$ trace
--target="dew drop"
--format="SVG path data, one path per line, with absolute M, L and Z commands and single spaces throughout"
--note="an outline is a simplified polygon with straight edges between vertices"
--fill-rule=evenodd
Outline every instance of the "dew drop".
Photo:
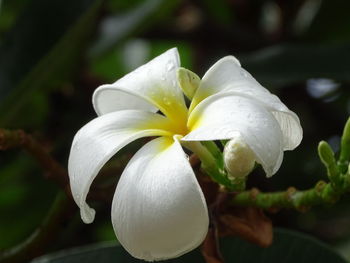
M 164 97 L 163 100 L 164 104 L 169 106 L 170 104 L 171 106 L 171 102 L 168 98 Z
M 241 70 L 240 73 L 240 75 L 246 78 L 248 76 L 247 72 L 246 72 L 243 70 Z
M 73 148 L 77 151 L 81 150 L 80 149 L 80 148 L 79 144 L 75 143 L 74 142 Z
M 166 65 L 166 69 L 167 71 L 171 71 L 174 67 L 174 66 L 173 62 L 169 61 Z

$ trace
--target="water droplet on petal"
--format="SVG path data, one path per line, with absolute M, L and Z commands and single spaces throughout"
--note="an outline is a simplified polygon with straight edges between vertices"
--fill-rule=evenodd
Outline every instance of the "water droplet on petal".
M 173 62 L 169 61 L 168 62 L 166 65 L 166 69 L 167 71 L 171 71 L 174 67 L 174 66 Z
M 169 106 L 170 104 L 171 106 L 171 102 L 168 98 L 164 97 L 163 100 L 164 104 Z
M 78 143 L 74 142 L 73 147 L 76 151 L 79 151 L 80 149 L 80 147 Z
M 190 158 L 188 154 L 185 154 L 185 158 L 189 161 Z
M 247 72 L 243 70 L 241 70 L 240 73 L 241 76 L 246 77 L 248 76 Z

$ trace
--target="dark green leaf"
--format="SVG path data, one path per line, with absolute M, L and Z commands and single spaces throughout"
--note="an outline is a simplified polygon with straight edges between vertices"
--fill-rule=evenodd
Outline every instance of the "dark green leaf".
M 32 261 L 32 263 L 76 263 L 80 262 L 89 263 L 97 263 L 95 262 L 104 263 L 128 263 L 145 262 L 132 257 L 120 246 L 116 245 L 113 243 L 105 243 L 81 248 L 73 249 L 68 251 L 64 251 L 57 253 L 53 255 L 44 256 Z M 204 260 L 200 254 L 198 250 L 187 254 L 177 259 L 170 260 L 166 261 L 158 261 L 161 262 L 175 263 L 188 262 L 204 262 Z
M 340 81 L 350 81 L 350 76 L 349 72 L 350 64 L 350 44 L 344 45 L 317 46 L 311 45 L 297 45 L 273 46 L 251 54 L 248 56 L 240 56 L 242 64 L 256 79 L 265 84 L 272 85 L 280 85 L 291 84 L 304 81 L 310 78 L 328 78 Z
M 74 1 L 64 0 L 54 0 L 50 1 L 42 0 L 37 0 L 31 2 L 14 27 L 0 47 L 0 109 L 2 113 L 6 112 L 8 114 L 1 114 L 0 119 L 0 125 L 8 127 L 21 109 L 30 101 L 32 94 L 40 90 L 47 90 L 63 82 L 72 72 L 75 69 L 83 51 L 86 43 L 93 30 L 99 8 L 103 0 L 78 0 Z
M 321 1 L 320 9 L 315 18 L 312 22 L 305 38 L 309 40 L 317 41 L 321 42 L 334 43 L 349 42 L 350 38 L 350 33 L 349 29 L 350 25 L 350 20 L 348 16 L 348 12 L 350 8 L 350 2 L 341 0 L 333 0 L 331 1 Z
M 11 0 L 9 1 L 3 0 L 1 1 L 0 2 L 0 11 L 1 9 L 0 16 L 0 41 L 2 41 L 2 37 L 3 33 L 7 31 L 13 24 L 15 20 L 18 15 L 27 4 L 30 0 Z
M 252 263 L 271 263 L 275 262 L 292 263 L 296 262 L 301 263 L 308 263 L 311 261 L 319 263 L 346 263 L 344 259 L 324 244 L 311 237 L 298 233 L 281 229 L 277 229 L 275 232 L 274 244 L 268 248 L 260 248 L 255 245 L 246 242 L 235 238 L 226 238 L 221 241 L 221 249 L 227 262 Z M 42 257 L 31 262 L 34 263 L 74 263 L 78 262 L 91 263 L 99 262 L 102 263 L 131 263 L 144 262 L 131 257 L 122 247 L 111 244 L 102 244 L 98 245 L 61 252 L 55 254 Z M 164 262 L 174 263 L 197 262 L 205 262 L 198 249 L 179 258 L 170 260 Z
M 214 1 L 208 0 L 206 0 L 202 2 L 205 6 L 207 11 L 215 20 L 223 25 L 227 26 L 231 26 L 231 24 L 233 20 L 233 15 L 228 1 L 224 0 L 218 0 Z
M 135 67 L 140 66 L 169 49 L 177 45 L 181 59 L 181 66 L 188 68 L 193 68 L 193 53 L 192 47 L 185 42 L 179 41 L 175 43 L 172 41 L 161 41 L 157 40 L 149 41 L 145 39 L 137 39 L 131 38 L 131 39 L 98 57 L 91 59 L 90 64 L 92 73 L 107 82 L 113 82 L 124 75 L 135 69 Z M 142 63 L 136 65 L 136 64 L 131 65 L 130 61 L 133 60 L 126 56 L 126 49 L 132 47 L 134 42 L 144 43 L 145 47 L 135 46 L 132 48 L 137 49 L 138 54 L 143 48 L 145 51 Z
M 248 263 L 252 262 L 257 263 L 272 263 L 274 262 L 293 263 L 297 262 L 302 263 L 316 262 L 321 263 L 343 263 L 348 262 L 326 245 L 312 237 L 293 231 L 281 229 L 276 229 L 275 232 L 273 245 L 268 248 L 260 248 L 252 244 L 236 239 L 226 239 L 221 242 L 221 249 L 225 258 L 235 260 L 240 263 Z
M 91 55 L 94 57 L 98 56 L 106 52 L 112 48 L 127 37 L 133 35 L 131 34 L 139 33 L 147 28 L 156 22 L 169 16 L 169 14 L 180 1 L 180 0 L 167 1 L 165 0 L 147 0 L 140 4 L 129 12 L 115 15 L 108 18 L 103 21 L 101 33 L 95 44 L 93 46 L 91 50 Z
M 31 157 L 23 153 L 14 153 L 11 159 L 1 154 L 0 176 L 0 214 L 10 216 L 4 216 L 0 217 L 0 232 L 2 237 L 0 239 L 0 254 L 3 249 L 14 246 L 27 238 L 43 219 L 49 208 L 56 192 L 57 188 L 39 176 L 41 172 L 33 161 Z

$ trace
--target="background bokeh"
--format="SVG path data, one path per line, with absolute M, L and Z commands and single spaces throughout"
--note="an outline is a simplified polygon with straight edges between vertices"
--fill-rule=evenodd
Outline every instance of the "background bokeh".
M 305 189 L 311 187 L 319 180 L 326 180 L 326 172 L 317 156 L 317 144 L 321 139 L 327 140 L 336 152 L 339 148 L 339 142 L 342 129 L 350 113 L 350 18 L 348 14 L 350 2 L 339 0 L 258 1 L 254 0 L 130 0 L 126 1 L 110 0 L 0 0 L 0 128 L 21 128 L 33 135 L 66 167 L 71 142 L 75 132 L 89 120 L 95 117 L 91 102 L 91 95 L 99 84 L 112 82 L 164 51 L 175 46 L 179 49 L 182 65 L 202 76 L 208 68 L 220 58 L 230 54 L 235 55 L 249 72 L 269 90 L 279 96 L 284 103 L 299 115 L 304 131 L 304 138 L 301 145 L 293 152 L 286 152 L 282 167 L 272 179 L 266 179 L 261 169 L 256 170 L 249 178 L 249 186 L 256 186 L 265 191 L 283 190 L 290 186 Z M 0 250 L 11 247 L 29 236 L 45 217 L 60 187 L 48 179 L 32 157 L 20 150 L 0 151 Z M 318 207 L 302 213 L 289 210 L 270 215 L 275 225 L 308 233 L 332 245 L 350 259 L 350 196 L 344 196 L 336 205 L 328 207 Z M 65 228 L 49 247 L 49 251 L 102 241 L 115 239 L 110 220 L 110 199 L 92 203 L 97 210 L 96 221 L 91 225 L 84 225 L 80 219 L 79 214 L 75 213 Z M 127 159 L 143 141 L 136 142 L 116 157 L 106 169 L 125 165 Z M 116 179 L 104 179 L 99 186 L 115 184 Z

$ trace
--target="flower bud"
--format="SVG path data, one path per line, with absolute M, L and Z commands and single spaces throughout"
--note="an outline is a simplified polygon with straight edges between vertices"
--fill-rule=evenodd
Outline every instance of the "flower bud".
M 225 146 L 224 151 L 224 159 L 225 167 L 229 174 L 229 178 L 233 179 L 236 178 L 242 178 L 246 176 L 251 172 L 254 167 L 256 159 L 254 152 L 250 148 L 244 141 L 241 136 L 237 136 L 229 141 Z
M 201 79 L 196 74 L 189 70 L 181 67 L 177 69 L 177 77 L 179 84 L 180 87 L 186 96 L 187 97 L 191 100 L 199 86 Z

